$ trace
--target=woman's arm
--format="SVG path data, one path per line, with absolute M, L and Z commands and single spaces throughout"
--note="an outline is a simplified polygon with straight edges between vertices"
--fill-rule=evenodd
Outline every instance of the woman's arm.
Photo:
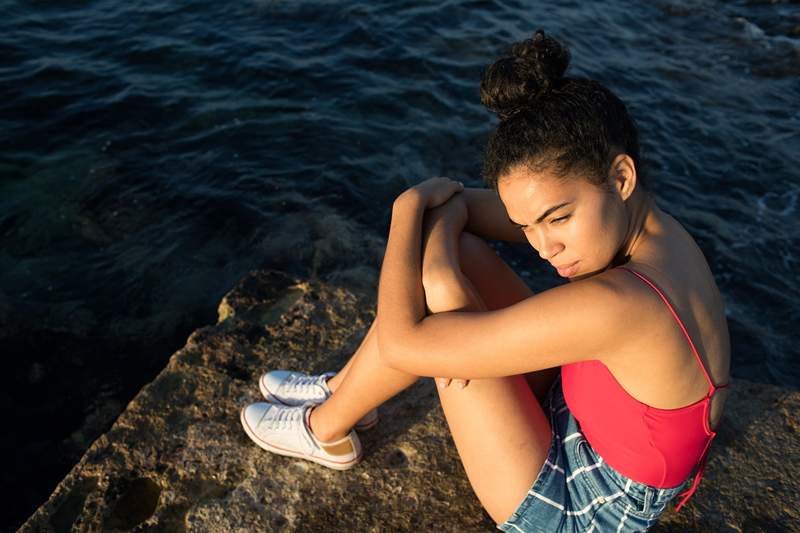
M 380 350 L 384 350 L 389 342 L 401 337 L 417 324 L 425 315 L 424 293 L 421 278 L 421 241 L 422 219 L 425 208 L 424 200 L 420 196 L 409 193 L 410 189 L 395 200 L 393 205 L 388 240 L 380 273 L 378 293 L 377 315 L 379 320 L 378 339 Z
M 527 242 L 522 230 L 510 222 L 507 212 L 496 191 L 488 189 L 474 188 L 466 188 L 461 194 L 467 206 L 468 216 L 466 230 L 487 240 L 498 240 L 516 242 Z
M 426 315 L 426 310 L 421 268 L 421 239 L 423 215 L 426 209 L 435 207 L 444 203 L 454 194 L 463 190 L 463 185 L 445 178 L 432 178 L 406 191 L 397 198 L 393 205 L 388 241 L 380 274 L 377 311 L 378 319 L 378 341 L 381 352 L 396 351 L 401 342 Z
M 462 194 L 456 194 L 443 204 L 435 208 L 426 210 L 423 221 L 422 246 L 423 253 L 422 262 L 422 280 L 428 314 L 458 310 L 463 311 L 486 311 L 485 304 L 471 282 L 462 271 L 460 247 L 461 235 L 467 221 L 467 205 Z M 445 377 L 435 379 L 439 388 L 446 388 L 452 383 L 462 389 L 469 384 L 469 380 L 459 379 L 454 380 Z M 453 292 L 450 287 L 460 287 L 461 291 Z
M 378 297 L 378 340 L 381 357 L 392 367 L 419 376 L 470 379 L 515 375 L 587 359 L 609 360 L 625 346 L 625 339 L 631 337 L 631 317 L 637 316 L 647 304 L 630 288 L 629 279 L 613 270 L 544 291 L 506 308 L 484 312 L 444 312 L 426 316 L 424 294 L 421 278 L 421 243 L 422 221 L 425 210 L 445 202 L 459 187 L 445 178 L 435 178 L 406 191 L 394 202 L 388 242 L 380 277 Z

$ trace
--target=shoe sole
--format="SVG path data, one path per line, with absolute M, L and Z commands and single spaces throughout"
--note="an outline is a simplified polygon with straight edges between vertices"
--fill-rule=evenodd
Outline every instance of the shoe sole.
M 311 461 L 336 470 L 346 470 L 351 468 L 360 462 L 363 454 L 358 455 L 355 459 L 345 462 L 338 462 L 332 461 L 319 457 L 309 456 L 301 452 L 297 452 L 272 445 L 258 437 L 251 429 L 245 420 L 244 413 L 244 407 L 240 412 L 240 420 L 243 428 L 250 439 L 261 448 L 267 451 L 280 455 L 299 458 Z
M 375 418 L 372 420 L 363 424 L 357 423 L 354 427 L 355 430 L 360 431 L 368 430 L 376 426 L 380 420 L 380 417 L 376 414 Z
M 292 406 L 292 404 L 287 404 L 271 394 L 269 390 L 263 382 L 263 376 L 259 380 L 259 387 L 262 395 L 269 403 L 276 403 L 281 405 Z M 375 418 L 365 423 L 357 423 L 353 428 L 359 431 L 369 430 L 377 425 L 380 419 L 376 412 Z

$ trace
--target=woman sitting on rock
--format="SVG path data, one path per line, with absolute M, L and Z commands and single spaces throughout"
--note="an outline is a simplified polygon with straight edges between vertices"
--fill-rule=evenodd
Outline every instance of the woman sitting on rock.
M 678 221 L 660 209 L 643 185 L 637 130 L 623 103 L 598 81 L 564 76 L 570 57 L 566 48 L 540 30 L 492 64 L 483 74 L 480 99 L 501 118 L 487 145 L 483 175 L 491 189 L 468 189 L 446 178 L 432 178 L 408 189 L 395 199 L 378 292 L 377 316 L 357 351 L 340 372 L 313 376 L 281 370 L 265 373 L 259 385 L 268 402 L 246 406 L 240 417 L 247 434 L 262 448 L 279 454 L 300 457 L 340 470 L 355 466 L 362 454 L 357 432 L 377 423 L 377 406 L 424 377 L 437 377 L 439 399 L 468 478 L 483 507 L 504 531 L 641 531 L 652 525 L 674 497 L 681 496 L 678 510 L 697 488 L 722 411 L 729 374 L 729 338 L 722 298 L 700 248 Z M 483 239 L 526 242 L 568 282 L 535 295 Z

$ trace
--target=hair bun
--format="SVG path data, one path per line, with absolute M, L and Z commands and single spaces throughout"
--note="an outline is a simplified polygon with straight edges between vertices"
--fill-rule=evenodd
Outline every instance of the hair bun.
M 504 120 L 531 105 L 549 91 L 552 86 L 563 76 L 569 64 L 570 56 L 568 49 L 551 37 L 546 36 L 543 30 L 539 29 L 534 34 L 533 38 L 514 44 L 507 55 L 499 59 L 485 70 L 481 83 L 481 100 L 484 105 Z

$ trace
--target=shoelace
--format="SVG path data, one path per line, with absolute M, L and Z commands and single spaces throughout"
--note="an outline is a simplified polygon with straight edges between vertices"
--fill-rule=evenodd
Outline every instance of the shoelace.
M 267 424 L 270 429 L 286 430 L 290 429 L 298 423 L 302 424 L 303 412 L 303 407 L 283 407 L 273 406 L 266 412 L 262 422 Z
M 299 394 L 303 397 L 316 399 L 320 397 L 320 392 L 324 398 L 327 394 L 319 381 L 325 377 L 320 376 L 290 375 L 286 380 L 279 388 L 281 391 L 285 390 L 295 396 Z

